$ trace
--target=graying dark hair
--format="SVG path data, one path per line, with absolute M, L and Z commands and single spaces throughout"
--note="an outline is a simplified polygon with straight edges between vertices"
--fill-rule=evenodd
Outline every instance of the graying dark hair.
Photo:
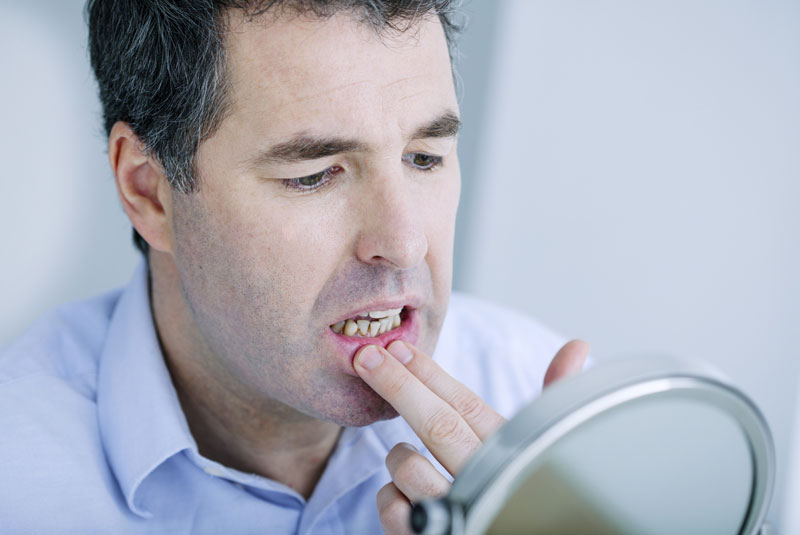
M 379 32 L 390 29 L 403 31 L 427 13 L 436 13 L 443 26 L 452 61 L 455 54 L 455 37 L 462 27 L 456 20 L 460 0 L 88 0 L 86 6 L 91 64 L 97 79 L 107 135 L 116 122 L 122 121 L 128 124 L 150 154 L 160 162 L 172 188 L 183 193 L 194 192 L 199 184 L 193 160 L 199 145 L 216 131 L 227 112 L 226 55 L 224 45 L 227 16 L 231 10 L 241 10 L 251 19 L 277 9 L 326 18 L 343 11 L 349 12 Z M 139 249 L 146 253 L 147 243 L 134 231 L 134 241 Z

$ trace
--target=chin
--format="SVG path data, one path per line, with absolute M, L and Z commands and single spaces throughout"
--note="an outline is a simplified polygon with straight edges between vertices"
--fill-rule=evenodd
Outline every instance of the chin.
M 385 406 L 366 412 L 346 414 L 341 417 L 334 420 L 334 423 L 344 427 L 363 427 L 374 423 L 380 421 L 396 418 L 398 415 L 394 408 L 384 401 Z
M 337 396 L 337 400 L 327 399 L 328 403 L 314 411 L 317 418 L 331 422 L 344 427 L 362 427 L 380 421 L 396 418 L 399 414 L 387 401 L 382 398 L 359 379 L 359 384 L 351 386 L 343 396 Z

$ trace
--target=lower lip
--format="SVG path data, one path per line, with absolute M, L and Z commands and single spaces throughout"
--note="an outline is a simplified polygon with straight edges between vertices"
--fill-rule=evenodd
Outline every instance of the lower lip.
M 376 337 L 353 337 L 337 334 L 328 327 L 327 334 L 337 347 L 342 358 L 346 363 L 346 371 L 351 375 L 357 376 L 353 366 L 353 361 L 358 350 L 362 347 L 368 345 L 376 345 L 382 347 L 386 347 L 392 342 L 399 339 L 413 344 L 417 343 L 419 333 L 418 310 L 406 311 L 406 315 L 400 326 Z

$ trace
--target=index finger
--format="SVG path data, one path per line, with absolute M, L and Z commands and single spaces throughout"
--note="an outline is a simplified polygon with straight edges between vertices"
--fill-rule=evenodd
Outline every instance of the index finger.
M 362 379 L 382 397 L 388 401 L 406 421 L 432 453 L 451 474 L 456 475 L 467 461 L 481 445 L 481 440 L 463 417 L 449 404 L 428 387 L 385 349 L 375 346 L 366 346 L 359 351 L 354 361 L 354 368 Z
M 405 364 L 406 368 L 425 385 L 456 410 L 482 441 L 504 424 L 507 420 L 496 412 L 477 395 L 445 371 L 431 358 L 411 344 L 398 340 L 391 343 L 387 348 L 388 352 Z

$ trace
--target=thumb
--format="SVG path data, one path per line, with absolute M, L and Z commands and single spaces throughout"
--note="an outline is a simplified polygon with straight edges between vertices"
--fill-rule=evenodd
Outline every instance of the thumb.
M 564 345 L 557 353 L 551 362 L 545 375 L 543 383 L 544 387 L 560 379 L 577 373 L 581 371 L 589 353 L 589 344 L 581 340 L 572 340 Z

